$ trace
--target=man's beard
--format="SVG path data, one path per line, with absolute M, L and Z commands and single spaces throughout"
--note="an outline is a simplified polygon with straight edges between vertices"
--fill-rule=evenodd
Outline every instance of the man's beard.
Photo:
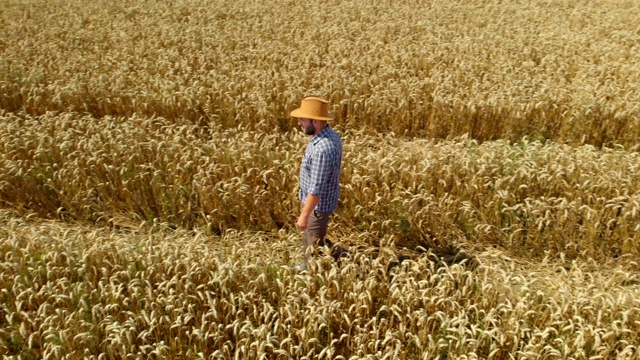
M 315 134 L 315 130 L 313 126 L 311 125 L 308 127 L 304 128 L 304 133 L 307 135 L 313 135 Z

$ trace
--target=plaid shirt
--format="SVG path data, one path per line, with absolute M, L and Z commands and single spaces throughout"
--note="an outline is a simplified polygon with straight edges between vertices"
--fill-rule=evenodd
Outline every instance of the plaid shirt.
M 337 207 L 340 189 L 339 185 L 342 154 L 342 143 L 340 137 L 334 130 L 328 126 L 310 140 L 303 159 L 300 174 L 300 183 L 299 198 L 304 204 L 309 193 L 319 196 L 320 200 L 318 204 L 314 210 L 325 212 L 333 212 Z

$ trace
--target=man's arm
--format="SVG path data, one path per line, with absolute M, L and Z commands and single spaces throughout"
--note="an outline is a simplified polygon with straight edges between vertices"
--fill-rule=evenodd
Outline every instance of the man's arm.
M 309 193 L 306 200 L 305 205 L 302 210 L 297 222 L 296 225 L 299 231 L 303 231 L 307 229 L 309 217 L 310 217 L 311 213 L 319 202 L 320 200 L 320 196 Z

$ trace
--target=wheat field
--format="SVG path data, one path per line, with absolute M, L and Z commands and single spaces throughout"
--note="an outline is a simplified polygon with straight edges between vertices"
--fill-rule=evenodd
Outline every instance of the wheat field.
M 0 233 L 3 240 L 2 284 L 3 316 L 1 351 L 24 358 L 315 358 L 323 359 L 380 358 L 414 359 L 419 358 L 524 358 L 633 358 L 637 355 L 639 294 L 636 262 L 610 261 L 605 264 L 588 261 L 574 261 L 566 266 L 543 258 L 540 262 L 515 261 L 496 250 L 479 253 L 482 265 L 471 271 L 463 263 L 441 267 L 425 258 L 405 263 L 389 276 L 386 270 L 390 258 L 362 252 L 338 268 L 332 258 L 320 258 L 307 273 L 299 274 L 282 265 L 284 256 L 295 252 L 295 234 L 270 234 L 229 231 L 218 237 L 165 228 L 116 230 L 68 225 L 56 222 L 16 218 L 14 214 L 2 212 Z
M 0 7 L 0 353 L 5 359 L 147 359 L 640 359 L 640 274 L 637 261 L 640 250 L 640 89 L 640 4 L 634 1 L 340 1 L 317 2 L 180 0 L 156 1 L 4 0 Z M 306 94 L 329 98 L 344 145 L 340 204 L 330 223 L 329 237 L 350 250 L 349 258 L 336 262 L 322 250 L 305 273 L 290 267 L 302 258 L 294 223 L 298 213 L 297 184 L 300 161 L 308 140 L 287 115 Z
M 95 117 L 158 116 L 200 123 L 214 122 L 232 127 L 240 123 L 255 129 L 289 129 L 288 113 L 305 94 L 320 94 L 332 102 L 339 120 L 354 127 L 428 138 L 468 135 L 483 140 L 529 135 L 581 144 L 621 144 L 634 147 L 640 134 L 638 49 L 640 6 L 634 1 L 549 1 L 535 0 L 491 1 L 340 1 L 306 2 L 185 0 L 144 2 L 100 1 L 5 1 L 2 11 L 1 107 L 35 116 L 54 111 L 88 113 Z

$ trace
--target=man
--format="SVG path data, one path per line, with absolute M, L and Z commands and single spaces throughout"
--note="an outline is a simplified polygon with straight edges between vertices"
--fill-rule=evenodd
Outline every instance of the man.
M 339 186 L 342 155 L 342 143 L 340 137 L 327 123 L 335 117 L 328 110 L 329 102 L 323 98 L 311 96 L 303 98 L 300 108 L 293 110 L 290 114 L 293 118 L 298 118 L 298 123 L 306 135 L 312 136 L 308 144 L 302 163 L 300 171 L 300 181 L 299 198 L 301 202 L 301 211 L 296 224 L 297 228 L 302 234 L 302 245 L 305 256 L 305 262 L 300 265 L 300 269 L 306 269 L 306 264 L 310 257 L 314 245 L 322 245 L 326 235 L 329 217 L 337 207 L 340 190 Z

